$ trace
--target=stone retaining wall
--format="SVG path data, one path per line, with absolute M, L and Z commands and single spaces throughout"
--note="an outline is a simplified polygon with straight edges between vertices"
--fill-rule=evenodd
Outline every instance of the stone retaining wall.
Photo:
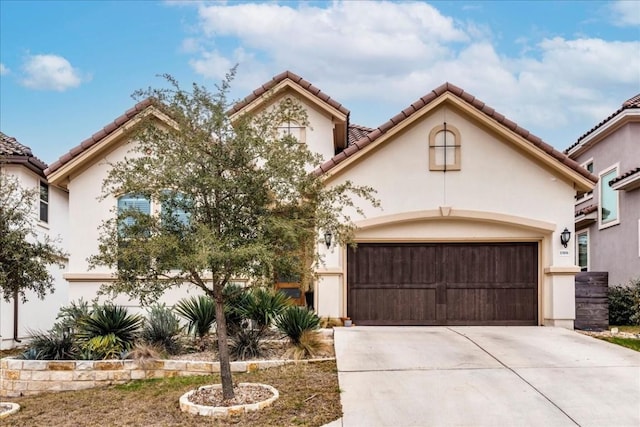
M 179 376 L 204 375 L 219 372 L 219 362 L 210 362 L 175 360 L 153 360 L 142 362 L 131 360 L 71 361 L 21 360 L 9 358 L 0 359 L 0 397 L 14 397 L 39 394 L 44 392 L 78 390 L 108 385 L 125 383 L 131 380 L 155 378 L 167 378 Z M 292 360 L 239 361 L 230 363 L 232 372 L 249 372 L 294 363 L 314 361 L 335 360 L 334 358 L 296 361 Z

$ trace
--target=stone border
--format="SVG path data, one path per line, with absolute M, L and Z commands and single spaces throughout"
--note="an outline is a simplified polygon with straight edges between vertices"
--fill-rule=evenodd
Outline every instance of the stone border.
M 1 419 L 8 416 L 18 412 L 20 409 L 20 405 L 16 403 L 8 402 L 0 402 L 0 407 L 4 406 L 8 406 L 11 408 L 7 410 L 0 412 L 0 419 Z
M 271 386 L 259 383 L 239 383 L 238 387 L 249 386 L 258 386 L 267 389 L 272 392 L 273 396 L 266 400 L 251 404 L 237 405 L 226 407 L 218 407 L 195 404 L 189 401 L 189 397 L 198 390 L 209 389 L 218 389 L 223 386 L 220 384 L 202 386 L 195 390 L 191 390 L 180 397 L 179 402 L 181 411 L 196 415 L 218 417 L 222 417 L 260 410 L 265 408 L 271 405 L 279 398 L 279 394 L 278 390 Z
M 164 359 L 156 359 L 139 362 L 135 360 L 66 361 L 25 360 L 5 358 L 0 360 L 0 397 L 18 397 L 49 392 L 87 389 L 102 386 L 125 383 L 132 380 L 156 378 L 169 378 L 179 376 L 207 375 L 220 372 L 219 362 L 210 362 Z M 325 358 L 295 360 L 291 359 L 244 361 L 231 362 L 231 371 L 239 373 L 251 372 L 289 364 L 328 361 L 334 361 L 335 357 Z

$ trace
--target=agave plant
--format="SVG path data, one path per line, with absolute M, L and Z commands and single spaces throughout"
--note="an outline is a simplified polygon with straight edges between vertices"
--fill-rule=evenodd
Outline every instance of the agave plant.
M 230 355 L 237 360 L 245 360 L 251 358 L 257 358 L 261 356 L 264 351 L 261 339 L 261 330 L 253 330 L 249 328 L 243 328 L 237 332 L 229 342 L 229 347 Z
M 245 303 L 238 311 L 244 316 L 254 321 L 257 328 L 262 330 L 271 325 L 276 317 L 286 308 L 291 305 L 291 300 L 282 292 L 277 290 L 261 288 L 254 288 L 249 293 Z
M 90 317 L 81 320 L 79 324 L 79 330 L 76 335 L 80 342 L 85 357 L 98 358 L 109 358 L 118 357 L 132 347 L 143 321 L 141 316 L 128 314 L 126 308 L 109 304 L 95 307 Z
M 208 334 L 216 318 L 215 313 L 215 304 L 212 299 L 201 294 L 200 296 L 187 298 L 180 300 L 174 307 L 177 313 L 188 321 L 187 326 L 188 333 L 194 333 L 197 337 L 202 338 Z
M 77 353 L 77 349 L 71 336 L 63 333 L 59 330 L 54 328 L 51 331 L 45 332 L 38 331 L 30 332 L 30 339 L 29 346 L 21 356 L 24 359 L 51 360 L 74 360 Z
M 275 324 L 278 329 L 287 336 L 294 345 L 299 345 L 303 334 L 307 331 L 314 331 L 319 328 L 320 318 L 313 312 L 304 307 L 294 306 L 288 306 L 275 320 Z

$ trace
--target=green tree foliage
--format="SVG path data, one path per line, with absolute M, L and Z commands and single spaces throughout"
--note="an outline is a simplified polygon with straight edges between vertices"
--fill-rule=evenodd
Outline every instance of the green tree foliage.
M 336 242 L 349 242 L 355 230 L 349 214 L 361 212 L 356 205 L 360 197 L 375 203 L 372 189 L 348 182 L 325 187 L 322 177 L 310 172 L 319 166 L 321 159 L 292 137 L 278 134 L 278 125 L 291 122 L 309 126 L 305 109 L 289 98 L 274 103 L 274 107 L 230 119 L 227 95 L 234 72 L 232 71 L 214 93 L 194 83 L 189 90 L 182 89 L 176 80 L 167 75 L 168 88 L 138 91 L 135 96 L 154 100 L 156 109 L 169 119 L 160 124 L 155 115 L 148 115 L 134 132 L 132 153 L 126 160 L 113 164 L 103 187 L 103 196 L 111 202 L 116 195 L 135 194 L 147 197 L 161 207 L 160 215 L 148 215 L 132 210 L 118 212 L 102 226 L 98 254 L 90 259 L 92 265 L 108 265 L 117 270 L 116 279 L 104 288 L 105 293 L 126 293 L 144 303 L 153 302 L 168 288 L 191 283 L 215 301 L 219 352 L 224 399 L 233 397 L 225 315 L 225 287 L 233 278 L 244 277 L 257 284 L 272 284 L 277 270 L 298 268 L 309 272 L 311 264 L 306 262 L 301 266 L 298 250 L 301 242 L 317 238 L 319 229 L 331 229 Z
M 0 171 L 0 289 L 4 299 L 8 301 L 15 296 L 26 302 L 26 292 L 31 291 L 39 298 L 43 300 L 47 293 L 54 293 L 54 287 L 53 278 L 47 268 L 51 265 L 58 265 L 63 268 L 66 255 L 60 248 L 56 246 L 56 242 L 47 236 L 38 236 L 35 231 L 35 217 L 34 212 L 37 195 L 37 190 L 23 188 L 17 178 Z

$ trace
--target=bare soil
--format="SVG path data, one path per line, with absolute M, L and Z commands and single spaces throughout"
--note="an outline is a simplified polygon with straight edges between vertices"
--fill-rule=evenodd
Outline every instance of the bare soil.
M 255 385 L 247 386 L 242 386 L 236 385 L 234 388 L 234 398 L 226 400 L 223 397 L 222 389 L 213 389 L 209 388 L 197 390 L 189 396 L 188 400 L 192 403 L 199 405 L 221 407 L 225 407 L 239 405 L 253 404 L 267 400 L 273 396 L 272 392 L 266 388 Z

